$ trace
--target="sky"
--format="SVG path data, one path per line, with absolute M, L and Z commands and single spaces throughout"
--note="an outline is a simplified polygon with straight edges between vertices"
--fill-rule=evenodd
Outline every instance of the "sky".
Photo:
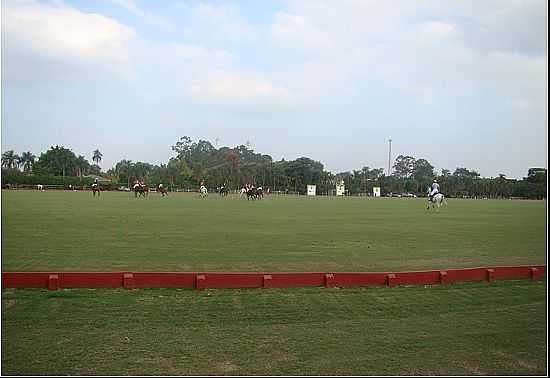
M 53 145 L 62 145 L 91 160 L 95 148 L 104 154 L 100 165 L 105 171 L 122 159 L 161 164 L 175 155 L 171 148 L 183 136 L 209 141 L 218 147 L 244 144 L 277 160 L 290 160 L 305 156 L 321 162 L 333 173 L 368 167 L 387 170 L 390 138 L 392 165 L 399 154 L 428 160 L 438 172 L 464 167 L 478 171 L 483 177 L 523 178 L 530 167 L 547 167 L 548 85 L 548 3 L 544 0 L 430 0 L 372 1 L 368 0 L 238 1 L 66 0 L 32 1 L 2 0 L 1 5 L 1 149 L 32 152 L 37 156 Z

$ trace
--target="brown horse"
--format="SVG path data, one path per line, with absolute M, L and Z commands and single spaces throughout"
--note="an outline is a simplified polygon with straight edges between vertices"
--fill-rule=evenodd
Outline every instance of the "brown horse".
M 168 196 L 168 191 L 162 186 L 158 186 L 156 190 L 162 194 L 162 197 L 166 196 L 164 195 Z
M 100 195 L 100 190 L 101 192 L 99 185 L 96 183 L 95 183 L 91 185 L 92 190 L 94 198 L 96 196 L 96 192 L 99 198 Z
M 228 189 L 224 186 L 222 186 L 219 190 L 219 195 L 222 197 L 227 197 L 228 193 L 229 193 Z
M 141 196 L 145 197 L 148 196 L 149 192 L 149 189 L 147 185 L 142 185 L 136 184 L 135 186 L 134 184 L 134 189 L 135 197 L 137 198 L 139 193 L 140 198 Z

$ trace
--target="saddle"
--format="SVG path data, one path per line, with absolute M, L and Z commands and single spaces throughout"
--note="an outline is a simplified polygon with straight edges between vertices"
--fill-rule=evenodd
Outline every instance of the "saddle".
M 435 195 L 430 195 L 429 193 L 428 197 L 430 202 L 433 202 L 433 198 L 434 196 L 439 194 L 443 195 L 443 193 L 442 192 L 438 192 L 438 193 L 433 194 Z

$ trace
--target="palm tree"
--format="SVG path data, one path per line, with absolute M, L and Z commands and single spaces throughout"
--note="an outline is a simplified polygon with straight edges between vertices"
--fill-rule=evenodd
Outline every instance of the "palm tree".
M 32 171 L 32 168 L 35 162 L 36 156 L 29 151 L 22 153 L 21 157 L 18 160 L 19 165 L 22 166 L 24 171 L 28 172 Z
M 82 182 L 82 175 L 86 173 L 87 169 L 89 168 L 89 164 L 85 157 L 81 155 L 79 155 L 76 161 L 77 169 L 78 176 L 80 176 Z
M 2 154 L 1 163 L 2 167 L 8 169 L 13 168 L 17 168 L 19 159 L 19 155 L 15 154 L 13 150 L 9 150 Z
M 130 160 L 121 160 L 121 161 L 117 163 L 114 169 L 119 180 L 121 176 L 126 176 L 128 185 L 128 188 L 130 188 L 130 182 L 131 176 L 133 173 L 134 163 Z
M 102 153 L 98 150 L 100 149 L 96 149 L 93 153 L 92 161 L 93 160 L 98 166 L 99 164 L 99 163 L 102 159 Z

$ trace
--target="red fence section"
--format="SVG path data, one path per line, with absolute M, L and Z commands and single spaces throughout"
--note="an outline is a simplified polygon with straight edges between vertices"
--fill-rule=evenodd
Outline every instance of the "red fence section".
M 329 273 L 309 272 L 287 273 L 237 272 L 71 272 L 2 272 L 2 288 L 46 288 L 53 290 L 68 288 L 124 288 L 128 289 L 145 288 L 193 288 L 197 289 L 218 288 L 279 288 L 302 287 L 320 287 L 394 286 L 403 285 L 429 285 L 473 281 L 487 281 L 513 279 L 529 279 L 536 280 L 546 277 L 546 264 L 537 266 L 487 267 L 433 271 L 405 272 L 341 272 Z

